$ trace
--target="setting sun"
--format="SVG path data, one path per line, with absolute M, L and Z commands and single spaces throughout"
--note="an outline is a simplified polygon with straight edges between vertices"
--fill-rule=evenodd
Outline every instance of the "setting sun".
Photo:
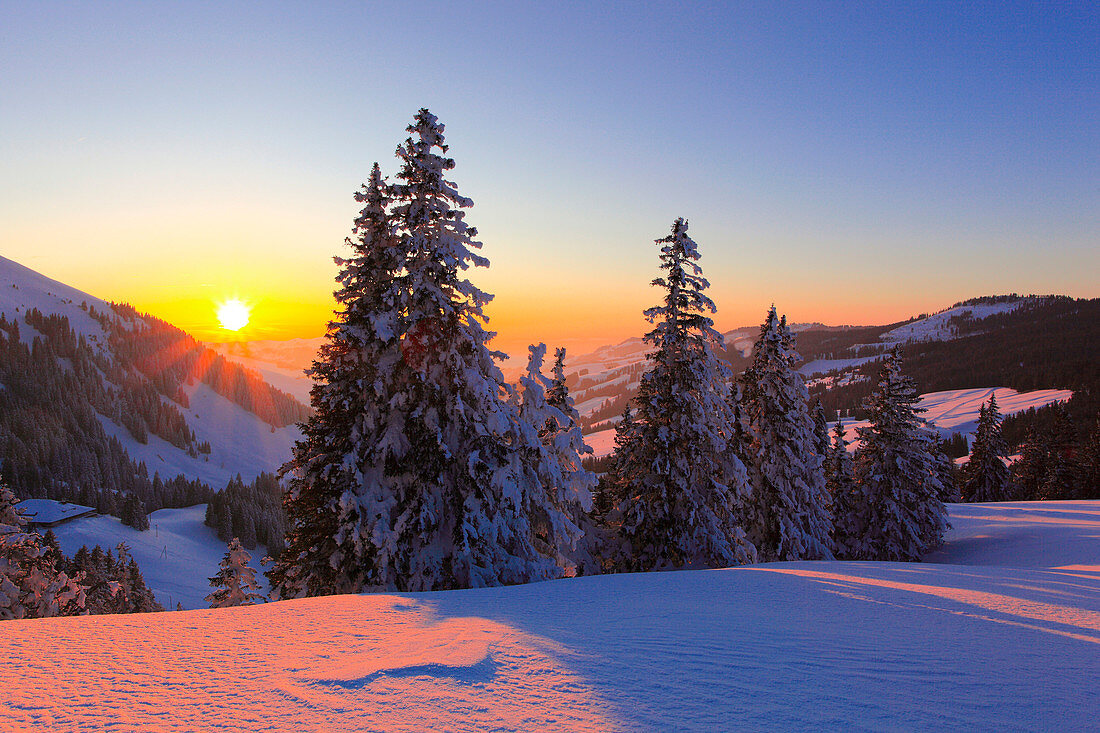
M 238 299 L 232 299 L 224 302 L 217 307 L 217 316 L 222 328 L 232 331 L 238 331 L 248 324 L 251 310 L 250 306 Z

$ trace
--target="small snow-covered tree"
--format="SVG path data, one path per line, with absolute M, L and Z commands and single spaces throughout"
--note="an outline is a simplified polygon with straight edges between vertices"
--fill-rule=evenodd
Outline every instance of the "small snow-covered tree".
M 1011 466 L 1011 495 L 1014 500 L 1021 501 L 1029 501 L 1038 499 L 1048 461 L 1048 443 L 1036 429 L 1031 428 L 1027 432 L 1021 447 L 1021 457 Z
M 995 395 L 991 395 L 989 402 L 981 406 L 978 423 L 969 461 L 963 469 L 962 492 L 967 502 L 989 502 L 1010 500 L 1009 487 L 1010 472 L 1007 466 L 1008 447 L 1001 433 L 1001 417 L 997 408 Z
M 636 428 L 631 401 L 625 403 L 622 415 L 615 427 L 614 448 L 609 458 L 607 470 L 600 480 L 594 492 L 593 503 L 593 515 L 606 529 L 613 510 L 629 495 L 630 488 L 636 483 L 637 477 L 635 473 L 643 464 L 632 455 L 633 449 L 641 447 L 640 441 L 633 439 Z
M 8 486 L 0 482 L 0 620 L 77 615 L 85 612 L 85 590 L 80 583 L 81 577 L 71 578 L 65 573 L 57 570 L 48 550 L 37 533 L 26 531 L 26 519 L 18 510 L 15 496 Z
M 1038 498 L 1062 500 L 1075 498 L 1076 473 L 1075 454 L 1077 439 L 1076 427 L 1065 405 L 1060 403 L 1054 406 L 1055 420 L 1045 441 L 1046 455 L 1044 472 L 1038 490 Z
M 265 600 L 263 594 L 255 592 L 261 589 L 255 578 L 255 572 L 248 564 L 251 559 L 250 555 L 243 547 L 238 539 L 234 537 L 228 544 L 228 548 L 219 566 L 219 572 L 208 581 L 215 590 L 204 598 L 212 608 L 221 608 L 254 604 Z
M 1095 424 L 1084 440 L 1080 450 L 1077 498 L 1082 499 L 1100 499 L 1100 415 L 1098 415 Z
M 584 534 L 581 524 L 586 512 L 592 509 L 592 490 L 595 484 L 595 475 L 581 466 L 581 453 L 591 453 L 591 449 L 585 445 L 576 421 L 578 416 L 564 384 L 563 361 L 565 352 L 559 348 L 554 380 L 541 373 L 547 346 L 541 344 L 529 346 L 530 355 L 527 369 L 520 379 L 519 414 L 524 424 L 533 430 L 538 440 L 529 439 L 529 460 L 534 467 L 545 496 L 531 507 L 531 517 L 535 534 L 545 554 L 557 554 L 560 565 L 575 573 L 578 566 L 590 565 L 591 561 L 583 547 L 578 554 L 578 542 Z M 545 506 L 556 508 L 556 512 L 547 514 L 541 510 Z
M 829 437 L 827 420 L 824 409 L 819 399 L 816 399 L 812 411 L 812 416 L 814 424 L 814 443 L 816 452 L 824 458 L 828 455 L 831 443 Z
M 612 519 L 626 548 L 622 566 L 639 571 L 679 567 L 721 567 L 754 561 L 756 552 L 743 534 L 741 511 L 749 489 L 745 469 L 728 443 L 735 432 L 729 401 L 729 368 L 717 357 L 723 341 L 708 314 L 717 310 L 705 291 L 709 286 L 698 263 L 698 245 L 687 235 L 687 221 L 677 218 L 669 235 L 656 241 L 664 274 L 652 282 L 666 293 L 662 304 L 644 312 L 653 327 L 644 340 L 655 349 L 649 355 L 653 367 L 642 376 L 636 401 L 637 414 L 634 420 L 623 419 L 617 431 L 615 457 L 612 462 L 613 482 L 621 499 Z
M 584 441 L 579 423 L 579 414 L 567 387 L 564 370 L 565 348 L 556 349 L 555 359 L 550 378 L 542 376 L 541 369 L 546 347 L 542 344 L 532 348 L 526 381 L 521 380 L 524 388 L 520 409 L 527 412 L 526 417 L 535 425 L 539 423 L 538 411 L 544 412 L 545 418 L 539 431 L 540 442 L 548 449 L 551 464 L 555 464 L 552 474 L 559 477 L 553 482 L 556 492 L 555 500 L 562 506 L 573 506 L 584 512 L 590 511 L 592 506 L 592 491 L 596 478 L 594 474 L 581 466 L 582 455 L 591 455 L 593 451 Z M 530 412 L 529 396 L 540 406 L 534 413 Z M 543 399 L 537 396 L 540 385 L 544 391 Z
M 849 452 L 842 421 L 838 420 L 833 430 L 833 435 L 825 466 L 826 488 L 831 500 L 833 523 L 832 536 L 835 556 L 840 559 L 849 559 L 854 557 L 866 530 L 862 523 L 866 519 L 858 510 L 858 498 L 854 478 L 852 460 Z
M 823 467 L 824 459 L 814 421 L 809 412 L 807 388 L 795 366 L 801 358 L 794 349 L 793 334 L 772 305 L 754 347 L 751 364 L 742 376 L 745 417 L 752 435 L 750 473 L 753 485 L 749 536 L 763 560 L 832 559 L 831 540 L 832 523 Z
M 852 555 L 855 559 L 914 561 L 941 543 L 946 523 L 946 510 L 939 496 L 941 489 L 932 452 L 932 438 L 924 429 L 919 413 L 923 411 L 917 404 L 919 399 L 914 382 L 902 373 L 900 352 L 896 349 L 886 356 L 876 388 L 863 404 L 871 425 L 857 429 L 861 443 L 855 458 L 858 524 L 865 533 L 856 540 Z
M 959 470 L 948 452 L 947 442 L 936 433 L 933 438 L 932 455 L 936 473 L 940 485 L 939 496 L 940 500 L 945 503 L 955 503 L 961 500 L 959 476 Z

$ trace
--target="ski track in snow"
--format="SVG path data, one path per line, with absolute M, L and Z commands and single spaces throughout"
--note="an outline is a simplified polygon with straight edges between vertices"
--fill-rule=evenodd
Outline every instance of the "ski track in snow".
M 598 576 L 512 587 L 436 593 L 340 596 L 213 611 L 4 622 L 0 644 L 3 723 L 17 730 L 455 730 L 998 730 L 1091 730 L 1100 709 L 1100 501 L 949 505 L 953 525 L 946 545 L 923 564 L 832 562 L 774 563 L 734 569 Z
M 1072 391 L 1048 389 L 1021 393 L 1008 387 L 954 390 L 921 394 L 919 406 L 926 411 L 919 416 L 933 425 L 945 437 L 960 433 L 970 436 L 976 431 L 980 408 L 995 394 L 999 413 L 1005 416 L 1054 403 L 1067 401 L 1073 396 Z M 849 451 L 854 451 L 858 440 L 857 428 L 869 426 L 869 422 L 844 419 L 845 440 L 849 442 Z M 831 421 L 828 425 L 831 430 L 835 423 Z

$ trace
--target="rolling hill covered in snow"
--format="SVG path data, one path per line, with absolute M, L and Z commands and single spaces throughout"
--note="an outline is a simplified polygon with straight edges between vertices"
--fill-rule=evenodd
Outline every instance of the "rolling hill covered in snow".
M 226 544 L 218 538 L 214 530 L 204 525 L 206 504 L 183 508 L 158 510 L 149 514 L 150 530 L 142 531 L 127 526 L 114 516 L 98 516 L 78 519 L 53 528 L 63 553 L 71 558 L 81 546 L 92 547 L 98 545 L 110 550 L 120 543 L 125 543 L 139 566 L 146 584 L 163 607 L 172 611 L 178 602 L 186 609 L 208 608 L 209 604 L 203 598 L 212 591 L 207 580 L 218 572 L 218 565 L 226 551 Z M 265 551 L 262 546 L 250 552 L 257 580 L 266 586 L 260 563 Z
M 274 472 L 289 457 L 291 445 L 300 435 L 295 423 L 307 417 L 309 409 L 290 395 L 268 384 L 259 374 L 228 361 L 175 327 L 123 305 L 111 304 L 43 276 L 12 261 L 0 257 L 0 456 L 6 477 L 21 494 L 88 501 L 88 494 L 147 491 L 156 473 L 164 480 L 179 477 L 218 489 L 238 474 L 249 481 L 263 472 Z
M 0 648 L 1 715 L 15 730 L 140 729 L 174 730 L 492 730 L 601 731 L 700 730 L 1095 730 L 1100 697 L 1100 501 L 953 505 L 947 543 L 924 563 L 836 562 L 773 563 L 731 569 L 596 576 L 509 587 L 416 594 L 333 596 L 239 608 L 123 616 L 76 617 L 6 622 Z

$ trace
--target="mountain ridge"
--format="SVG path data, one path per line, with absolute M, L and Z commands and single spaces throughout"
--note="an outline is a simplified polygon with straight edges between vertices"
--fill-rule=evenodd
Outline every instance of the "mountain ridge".
M 184 506 L 222 486 L 239 474 L 247 480 L 278 469 L 290 456 L 290 446 L 301 436 L 296 425 L 309 414 L 307 407 L 250 372 L 216 354 L 178 328 L 125 304 L 114 304 L 51 279 L 7 258 L 0 257 L 0 460 L 5 478 L 24 496 L 77 500 L 114 514 L 123 495 L 132 494 L 152 500 L 155 506 Z

